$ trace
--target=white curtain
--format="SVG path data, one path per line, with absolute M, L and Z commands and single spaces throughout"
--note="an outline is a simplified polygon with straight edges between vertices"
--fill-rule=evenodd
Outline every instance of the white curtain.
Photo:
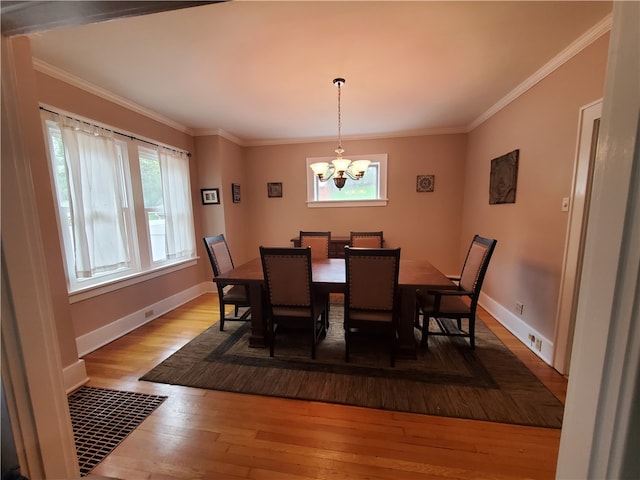
M 115 142 L 109 131 L 80 122 L 61 117 L 59 124 L 62 135 L 67 165 L 76 275 L 79 278 L 88 278 L 98 273 L 111 271 L 128 265 L 128 252 L 121 198 L 122 189 L 119 162 Z
M 159 147 L 157 151 L 161 170 L 163 198 L 165 213 L 166 252 L 168 259 L 195 256 L 195 247 L 189 171 L 189 157 L 184 153 L 174 151 Z

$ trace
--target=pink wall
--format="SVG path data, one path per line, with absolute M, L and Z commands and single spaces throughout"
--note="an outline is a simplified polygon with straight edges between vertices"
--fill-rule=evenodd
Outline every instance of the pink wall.
M 247 186 L 245 180 L 245 162 L 242 148 L 230 141 L 220 136 L 211 135 L 195 137 L 195 146 L 198 158 L 198 178 L 199 188 L 218 188 L 221 201 L 220 205 L 206 205 L 201 210 L 202 214 L 203 236 L 211 236 L 219 234 L 224 234 L 227 240 L 231 254 L 235 264 L 240 264 L 249 259 L 245 254 L 246 233 L 248 229 L 248 219 L 249 209 L 247 199 Z M 234 182 L 241 185 L 241 201 L 233 204 L 231 186 Z M 207 266 L 206 270 L 207 278 L 211 277 L 211 268 Z
M 204 262 L 208 262 L 203 249 L 198 242 L 200 257 L 198 265 L 191 267 L 108 293 L 71 304 L 71 315 L 75 336 L 81 336 L 185 290 L 201 283 L 205 278 Z M 194 139 L 189 135 L 58 80 L 40 72 L 36 72 L 38 100 L 43 103 L 114 127 L 136 135 L 194 152 Z M 41 214 L 43 237 L 49 239 L 46 243 L 51 250 L 50 255 L 60 259 L 61 253 L 57 228 L 54 220 L 56 215 L 51 215 L 54 200 L 49 188 L 46 197 L 50 201 L 41 203 L 48 206 L 46 216 L 44 210 Z M 192 155 L 190 163 L 191 167 L 192 198 L 194 210 L 196 238 L 202 238 L 200 191 L 198 185 L 198 174 L 196 156 Z M 50 185 L 48 170 L 45 166 L 34 173 L 34 179 L 40 183 Z M 61 261 L 51 268 L 55 274 L 64 278 Z M 37 131 L 42 138 L 42 130 L 40 126 Z M 65 291 L 65 301 L 69 302 Z
M 465 172 L 462 238 L 468 240 L 476 233 L 499 239 L 482 291 L 505 308 L 515 313 L 515 301 L 524 303 L 523 320 L 547 338 L 553 339 L 568 216 L 568 212 L 561 212 L 561 198 L 570 196 L 580 108 L 602 97 L 607 58 L 608 38 L 607 34 L 470 133 Z M 515 149 L 520 149 L 516 204 L 488 205 L 490 160 Z
M 259 245 L 290 245 L 290 239 L 298 234 L 300 230 L 329 230 L 335 235 L 349 235 L 350 230 L 383 230 L 386 243 L 389 247 L 402 247 L 402 258 L 423 258 L 431 260 L 437 267 L 448 273 L 459 272 L 460 265 L 458 257 L 462 214 L 462 195 L 464 176 L 464 162 L 467 144 L 465 134 L 344 141 L 345 156 L 384 153 L 388 154 L 388 203 L 387 207 L 309 208 L 306 203 L 306 157 L 331 156 L 337 145 L 329 142 L 257 147 L 247 148 L 247 197 L 251 213 L 247 223 L 249 236 L 246 257 L 257 257 Z M 416 193 L 416 177 L 420 174 L 435 174 L 435 191 L 431 193 Z M 283 198 L 267 198 L 267 182 L 283 182 Z

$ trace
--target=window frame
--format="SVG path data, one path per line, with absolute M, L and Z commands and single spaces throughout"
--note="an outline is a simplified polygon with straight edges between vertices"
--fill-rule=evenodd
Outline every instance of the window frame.
M 378 199 L 348 200 L 316 200 L 316 186 L 319 182 L 316 176 L 311 169 L 310 165 L 317 162 L 330 162 L 336 157 L 306 157 L 306 164 L 307 196 L 307 204 L 308 208 L 333 208 L 356 207 L 386 206 L 388 202 L 387 193 L 387 184 L 388 154 L 348 155 L 348 158 L 354 161 L 359 160 L 368 160 L 379 165 L 378 180 Z M 358 181 L 348 178 L 347 182 Z M 327 181 L 332 182 L 333 178 Z
M 146 224 L 144 204 L 142 200 L 142 188 L 138 153 L 141 146 L 148 147 L 150 144 L 183 152 L 184 150 L 143 139 L 137 138 L 127 133 L 116 132 L 113 127 L 63 111 L 50 111 L 49 107 L 43 108 L 41 118 L 48 158 L 48 167 L 56 213 L 56 219 L 70 303 L 76 302 L 135 284 L 168 273 L 196 265 L 198 260 L 194 225 L 192 230 L 194 250 L 190 257 L 153 262 L 149 243 L 150 237 L 147 228 L 139 228 Z M 72 270 L 74 262 L 73 254 L 67 246 L 72 240 L 63 228 L 62 221 L 60 199 L 55 175 L 54 156 L 49 122 L 57 123 L 57 115 L 64 115 L 86 123 L 113 131 L 122 165 L 121 173 L 124 178 L 127 197 L 124 206 L 127 210 L 127 240 L 130 250 L 130 266 L 103 274 L 95 275 L 87 279 L 78 279 Z M 191 180 L 189 179 L 188 191 L 191 191 Z M 193 203 L 191 195 L 191 209 L 193 213 Z

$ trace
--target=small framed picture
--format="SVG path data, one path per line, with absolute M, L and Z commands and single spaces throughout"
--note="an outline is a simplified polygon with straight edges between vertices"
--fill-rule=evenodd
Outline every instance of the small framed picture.
M 232 197 L 233 203 L 240 203 L 241 199 L 240 190 L 240 184 L 232 183 Z
M 210 188 L 206 189 L 201 189 L 201 196 L 203 205 L 212 204 L 220 204 L 219 192 L 219 188 Z
M 282 197 L 282 183 L 280 182 L 270 182 L 267 184 L 268 188 L 268 197 Z
M 418 192 L 434 192 L 434 185 L 435 175 L 417 175 L 416 190 Z

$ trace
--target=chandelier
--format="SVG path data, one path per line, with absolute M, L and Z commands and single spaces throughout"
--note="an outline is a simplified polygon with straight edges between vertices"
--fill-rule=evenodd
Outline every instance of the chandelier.
M 332 83 L 338 87 L 338 147 L 335 151 L 337 156 L 331 163 L 325 162 L 318 162 L 310 165 L 310 167 L 317 176 L 320 182 L 325 182 L 332 178 L 336 187 L 341 190 L 346 183 L 347 177 L 354 180 L 358 180 L 363 177 L 371 161 L 367 160 L 362 160 L 352 161 L 342 157 L 344 150 L 341 144 L 341 110 L 340 106 L 341 92 L 341 88 L 345 83 L 345 79 L 341 78 L 335 78 Z

